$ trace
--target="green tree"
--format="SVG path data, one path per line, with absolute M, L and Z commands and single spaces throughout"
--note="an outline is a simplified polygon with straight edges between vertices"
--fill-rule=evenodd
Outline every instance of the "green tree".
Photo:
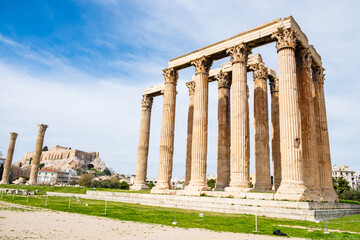
M 119 188 L 122 189 L 129 190 L 130 187 L 128 183 L 124 181 L 123 181 L 119 183 Z
M 351 189 L 349 185 L 349 182 L 345 179 L 341 177 L 337 179 L 333 178 L 333 186 L 336 192 L 341 199 L 343 198 L 343 194 Z
M 151 191 L 151 189 L 156 185 L 153 183 L 148 183 L 147 185 Z
M 78 182 L 80 186 L 90 187 L 94 178 L 95 177 L 91 174 L 84 174 L 82 175 L 81 175 L 79 180 Z
M 212 189 L 215 188 L 216 180 L 214 179 L 209 179 L 207 182 L 208 186 Z
M 107 176 L 111 176 L 111 171 L 107 168 L 104 168 L 106 169 L 102 172 Z

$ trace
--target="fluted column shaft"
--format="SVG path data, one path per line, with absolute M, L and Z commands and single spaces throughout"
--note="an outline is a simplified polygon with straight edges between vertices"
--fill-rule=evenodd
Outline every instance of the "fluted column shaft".
M 302 148 L 302 154 L 304 166 L 304 183 L 312 199 L 310 200 L 319 201 L 320 199 L 320 195 L 318 167 L 318 161 L 316 136 L 314 114 L 314 106 L 312 96 L 312 88 L 311 84 L 312 80 L 311 71 L 311 67 L 312 61 L 310 53 L 308 49 L 300 49 L 296 51 L 297 71 L 297 79 L 299 98 L 299 104 L 301 119 Z
M 338 197 L 333 188 L 332 183 L 332 172 L 329 139 L 327 124 L 326 109 L 324 90 L 323 86 L 324 82 L 324 76 L 322 67 L 314 67 L 313 70 L 315 96 L 314 97 L 314 104 L 316 124 L 318 153 L 320 176 L 320 185 L 322 197 L 321 200 L 326 201 L 334 202 L 338 202 Z
M 208 190 L 206 179 L 207 154 L 208 118 L 208 75 L 210 68 L 212 64 L 212 60 L 203 57 L 191 63 L 195 66 L 196 75 L 195 76 L 194 114 L 193 125 L 192 150 L 191 155 L 192 160 L 191 165 L 191 179 L 189 185 L 184 189 L 192 191 L 197 191 Z
M 247 85 L 247 58 L 250 51 L 245 44 L 241 44 L 228 50 L 228 52 L 231 56 L 232 68 L 232 87 L 231 100 L 232 98 L 231 107 L 231 174 L 229 187 L 224 190 L 229 191 L 237 191 L 248 190 L 250 185 L 249 178 L 249 157 L 247 144 L 248 140 L 248 119 L 249 121 L 248 110 Z
M 230 97 L 231 75 L 228 73 L 221 73 L 215 77 L 218 79 L 218 127 L 217 162 L 217 178 L 216 183 L 215 190 L 224 190 L 224 188 L 229 186 L 230 178 L 230 135 Z
M 140 128 L 139 139 L 137 159 L 137 163 L 135 180 L 134 184 L 131 188 L 131 190 L 137 190 L 148 189 L 146 182 L 147 169 L 148 157 L 149 143 L 150 131 L 151 113 L 153 100 L 153 96 L 149 95 L 143 95 L 142 104 L 142 108 Z
M 16 140 L 18 135 L 17 133 L 11 132 L 10 135 L 10 140 L 6 158 L 5 161 L 2 177 L 1 183 L 0 184 L 9 184 L 9 175 L 14 152 Z
M 292 29 L 280 30 L 272 35 L 277 39 L 279 78 L 279 107 L 281 150 L 282 178 L 281 184 L 275 196 L 276 199 L 299 200 L 308 200 L 305 195 L 305 189 L 303 177 L 302 147 L 301 124 L 300 112 L 299 108 L 296 69 L 295 49 L 296 39 L 295 32 Z
M 165 190 L 171 188 L 171 182 L 173 163 L 174 139 L 175 116 L 176 94 L 176 87 L 178 76 L 177 71 L 171 68 L 163 70 L 165 81 L 165 83 L 163 109 L 162 121 L 160 141 L 159 166 L 158 179 L 156 186 L 152 190 Z
M 185 180 L 183 186 L 184 189 L 189 184 L 191 177 L 191 160 L 192 140 L 193 125 L 194 105 L 195 81 L 190 81 L 192 82 L 187 82 L 186 84 L 189 89 L 189 102 L 188 113 L 187 134 L 186 157 L 186 163 Z
M 254 116 L 255 142 L 254 146 L 255 150 L 255 174 L 254 189 L 260 191 L 271 190 L 270 164 L 269 134 L 268 112 L 267 91 L 267 83 L 268 73 L 266 68 L 262 62 L 252 67 L 253 71 L 254 85 Z
M 279 114 L 279 99 L 278 95 L 279 91 L 278 87 L 278 80 L 277 78 L 272 80 L 270 83 L 271 101 L 271 121 L 272 131 L 271 129 L 272 137 L 272 153 L 273 175 L 273 190 L 277 190 L 279 188 L 281 181 L 281 164 L 280 141 L 280 137 Z
M 40 124 L 38 126 L 39 128 L 38 135 L 35 148 L 35 152 L 33 160 L 31 164 L 31 169 L 29 181 L 29 184 L 36 184 L 37 182 L 37 178 L 39 169 L 40 159 L 42 152 L 43 144 L 44 140 L 45 132 L 48 127 L 48 125 Z

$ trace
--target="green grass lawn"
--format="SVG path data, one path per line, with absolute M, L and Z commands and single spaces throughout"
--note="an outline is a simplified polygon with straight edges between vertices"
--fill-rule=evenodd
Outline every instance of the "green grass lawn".
M 47 207 L 45 206 L 46 196 L 29 196 L 29 203 L 26 196 L 15 196 L 3 194 L 2 201 L 11 202 L 24 205 L 38 207 L 67 212 L 77 213 L 95 216 L 101 216 L 119 220 L 135 221 L 140 222 L 167 225 L 171 226 L 174 219 L 174 209 L 117 202 L 107 202 L 107 213 L 105 216 L 105 201 L 97 200 L 81 199 L 81 202 L 77 202 L 76 198 L 72 197 L 70 209 L 68 209 L 69 201 L 69 197 L 48 197 Z M 252 233 L 255 229 L 255 217 L 252 215 L 228 214 L 177 209 L 177 227 L 188 228 L 202 228 L 221 232 L 222 231 L 241 233 Z M 271 235 L 274 230 L 279 229 L 292 237 L 298 237 L 316 239 L 360 239 L 360 234 L 341 233 L 337 232 L 329 235 L 324 235 L 323 230 L 312 230 L 287 227 L 279 227 L 279 225 L 286 225 L 325 229 L 325 222 L 318 223 L 303 221 L 262 217 L 258 217 L 258 234 Z M 356 215 L 329 221 L 329 229 L 334 229 L 346 231 L 360 232 L 360 215 Z M 204 217 L 199 217 L 199 213 L 204 213 Z
M 67 193 L 86 194 L 87 189 L 88 190 L 94 190 L 93 188 L 77 187 L 65 187 L 53 186 L 49 186 L 33 185 L 35 186 L 27 185 L 21 185 L 7 184 L 3 184 L 5 185 L 0 185 L 0 188 L 15 189 L 24 189 L 32 191 L 36 190 L 40 190 L 39 195 L 45 194 L 47 192 L 56 192 Z M 150 193 L 150 190 L 137 191 L 133 191 L 118 189 L 100 188 L 96 188 L 97 191 L 103 191 L 122 192 L 143 193 Z

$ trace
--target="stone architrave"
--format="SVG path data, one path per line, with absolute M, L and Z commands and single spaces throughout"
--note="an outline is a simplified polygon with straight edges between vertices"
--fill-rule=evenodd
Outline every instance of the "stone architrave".
M 327 124 L 326 109 L 324 90 L 323 86 L 324 84 L 324 69 L 321 67 L 313 67 L 314 95 L 314 108 L 316 125 L 318 154 L 319 162 L 320 181 L 321 195 L 322 193 L 321 200 L 323 201 L 334 202 L 338 202 L 338 197 L 333 188 L 332 183 L 332 172 L 330 152 L 329 140 Z
M 193 125 L 194 105 L 195 81 L 191 81 L 186 83 L 187 88 L 188 86 L 189 92 L 189 102 L 188 113 L 187 134 L 186 157 L 186 161 L 185 180 L 183 186 L 183 190 L 189 184 L 191 177 L 191 159 L 192 139 Z
M 295 46 L 296 46 L 296 34 L 294 30 L 290 29 L 280 29 L 271 36 L 276 39 L 276 45 L 278 54 L 279 80 L 279 112 L 280 124 L 281 148 L 282 181 L 275 195 L 275 199 L 280 200 L 299 200 L 303 201 L 310 200 L 305 192 L 304 177 L 304 168 L 302 158 L 302 151 L 301 120 L 300 115 L 298 91 L 296 71 Z
M 279 91 L 279 87 L 278 78 L 274 78 L 276 79 L 271 79 L 271 81 L 269 81 L 271 97 L 271 122 L 272 130 L 271 128 L 272 138 L 271 142 L 272 144 L 272 154 L 273 174 L 273 190 L 277 190 L 279 188 L 281 181 L 281 165 L 280 142 L 280 137 L 279 114 L 279 99 L 278 95 Z
M 254 138 L 255 158 L 255 174 L 254 189 L 258 191 L 262 191 L 271 190 L 270 162 L 269 135 L 268 105 L 267 83 L 268 73 L 267 69 L 263 63 L 259 63 L 251 67 L 253 71 L 254 87 L 254 124 L 255 134 Z
M 15 145 L 18 134 L 14 132 L 11 132 L 10 135 L 10 140 L 6 158 L 5 161 L 2 177 L 0 184 L 9 184 L 9 177 L 10 169 L 13 157 L 14 149 L 15 149 Z
M 230 178 L 230 129 L 230 97 L 231 77 L 231 73 L 224 73 L 222 72 L 215 77 L 218 81 L 218 134 L 217 157 L 217 178 L 215 188 L 215 190 L 223 190 L 229 186 Z
M 167 190 L 171 188 L 171 182 L 173 162 L 174 140 L 175 117 L 176 95 L 176 88 L 178 77 L 178 73 L 174 68 L 163 69 L 163 73 L 165 81 L 165 83 L 163 109 L 162 121 L 160 141 L 159 166 L 158 175 L 158 180 L 156 186 L 152 190 L 153 193 L 159 190 Z
M 209 71 L 212 64 L 212 60 L 204 56 L 192 62 L 195 67 L 196 72 L 194 81 L 195 81 L 194 110 L 193 126 L 192 149 L 191 156 L 192 160 L 191 165 L 191 179 L 189 185 L 184 189 L 190 191 L 201 191 L 210 189 L 207 185 L 206 176 L 207 156 L 208 116 L 208 83 Z
M 148 159 L 149 141 L 150 133 L 151 111 L 152 110 L 153 96 L 151 95 L 143 95 L 142 104 L 142 109 L 140 129 L 138 149 L 137 162 L 136 174 L 134 183 L 131 187 L 131 190 L 139 190 L 148 189 L 148 186 L 146 184 L 147 167 Z
M 243 44 L 238 45 L 227 50 L 227 53 L 231 55 L 232 71 L 231 116 L 231 174 L 229 187 L 225 188 L 225 191 L 246 191 L 250 190 L 249 171 L 249 147 L 247 146 L 249 141 L 248 130 L 249 122 L 248 124 L 249 117 L 248 108 L 247 85 L 247 60 L 250 50 L 247 45 Z
M 37 178 L 39 169 L 40 159 L 42 152 L 43 144 L 44 140 L 45 132 L 48 127 L 48 125 L 40 124 L 38 126 L 39 128 L 38 135 L 35 148 L 35 152 L 34 157 L 32 162 L 31 167 L 30 177 L 28 183 L 34 185 L 37 183 Z
M 296 55 L 297 71 L 297 77 L 299 104 L 301 119 L 302 150 L 302 154 L 304 166 L 304 183 L 308 191 L 312 198 L 311 200 L 318 201 L 320 200 L 320 181 L 318 171 L 318 161 L 317 146 L 314 113 L 314 106 L 312 96 L 312 79 L 311 72 L 312 58 L 309 49 L 298 49 L 295 53 Z

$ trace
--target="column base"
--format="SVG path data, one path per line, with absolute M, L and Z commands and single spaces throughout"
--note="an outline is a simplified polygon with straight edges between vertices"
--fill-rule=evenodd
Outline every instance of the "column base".
M 272 190 L 272 187 L 270 183 L 255 183 L 254 186 L 254 191 L 267 191 Z
M 189 182 L 185 183 L 184 183 L 182 187 L 182 190 L 186 190 L 185 189 L 189 184 Z
M 9 182 L 7 181 L 1 181 L 0 184 L 9 184 Z
M 29 181 L 25 183 L 28 185 L 37 185 L 37 181 L 29 180 Z
M 225 189 L 226 188 L 230 186 L 227 184 L 216 184 L 214 190 L 215 191 L 224 191 Z
M 252 189 L 248 187 L 227 187 L 224 189 L 226 193 L 227 192 L 238 193 L 248 192 Z
M 188 185 L 184 190 L 186 191 L 193 192 L 208 191 L 212 190 L 211 189 L 210 187 L 206 186 L 189 185 Z
M 321 191 L 321 196 L 320 200 L 323 202 L 339 202 L 339 200 L 338 196 L 333 188 L 322 188 Z
M 130 191 L 138 191 L 143 190 L 147 190 L 150 188 L 145 184 L 147 183 L 135 183 L 130 187 Z
M 282 183 L 274 196 L 275 200 L 285 200 L 304 201 L 311 201 L 312 197 L 309 192 L 303 184 L 301 181 L 301 183 L 297 182 L 290 182 L 288 183 Z
M 152 190 L 170 190 L 171 188 L 171 184 L 169 182 L 165 181 L 158 181 L 156 185 L 154 186 Z

